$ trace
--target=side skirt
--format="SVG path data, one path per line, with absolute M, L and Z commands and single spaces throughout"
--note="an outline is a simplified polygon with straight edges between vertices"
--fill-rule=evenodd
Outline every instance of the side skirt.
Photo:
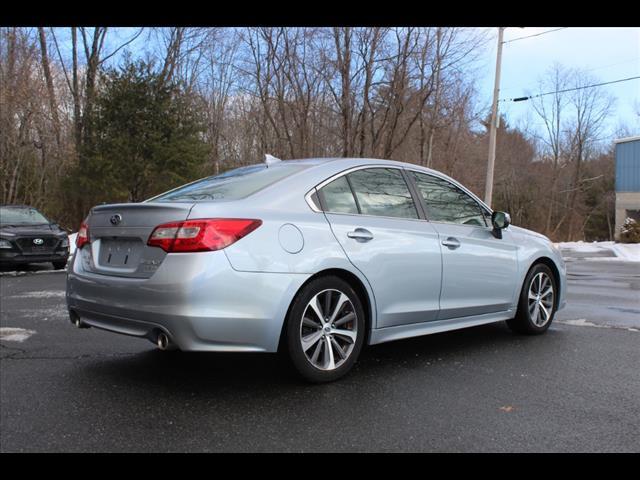
M 378 329 L 372 329 L 368 344 L 376 344 L 413 337 L 477 326 L 507 320 L 514 317 L 514 310 L 509 310 L 502 312 L 450 319 L 418 323 L 406 325 L 389 327 Z

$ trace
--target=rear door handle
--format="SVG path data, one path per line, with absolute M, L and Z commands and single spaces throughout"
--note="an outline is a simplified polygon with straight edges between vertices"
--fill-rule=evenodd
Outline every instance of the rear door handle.
M 460 247 L 460 243 L 459 240 L 454 237 L 448 237 L 448 238 L 442 241 L 441 244 L 451 249 L 456 249 Z
M 356 228 L 355 230 L 347 233 L 347 237 L 354 239 L 359 242 L 365 242 L 369 241 L 373 239 L 373 234 L 369 230 L 362 228 Z

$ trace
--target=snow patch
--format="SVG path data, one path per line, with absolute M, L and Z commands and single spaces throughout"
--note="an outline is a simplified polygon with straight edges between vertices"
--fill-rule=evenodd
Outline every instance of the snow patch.
M 611 328 L 610 326 L 606 325 L 592 323 L 585 319 L 573 319 L 569 320 L 557 320 L 558 324 L 559 323 L 576 326 L 587 326 L 599 328 Z
M 0 272 L 0 277 L 4 276 L 13 277 L 36 274 L 52 274 L 65 273 L 67 272 L 67 268 L 58 270 L 51 269 L 47 270 L 27 271 L 14 271 Z
M 22 342 L 27 339 L 31 336 L 36 333 L 36 331 L 19 328 L 8 328 L 4 327 L 0 329 L 0 340 L 11 341 Z
M 604 253 L 611 252 L 615 257 L 595 257 L 591 258 L 587 257 L 583 258 L 590 260 L 609 261 L 616 260 L 621 261 L 640 262 L 640 244 L 634 244 L 616 243 L 612 241 L 598 242 L 588 242 L 579 241 L 575 242 L 562 242 L 554 244 L 562 250 L 565 257 L 573 259 L 572 253 L 588 254 L 591 253 Z
M 55 290 L 44 290 L 42 291 L 38 291 L 26 292 L 16 295 L 9 296 L 12 298 L 44 298 L 65 297 L 65 291 Z
M 573 252 L 586 253 L 596 253 L 601 252 L 604 250 L 610 250 L 610 244 L 613 244 L 615 242 L 594 242 L 590 243 L 581 241 L 575 242 L 566 242 L 556 243 L 556 246 L 561 249 L 567 249 L 575 251 Z
M 75 251 L 76 247 L 76 243 L 77 231 L 76 233 L 68 234 L 70 256 L 71 254 L 72 256 Z
M 626 330 L 634 332 L 640 332 L 638 329 L 631 327 L 623 327 L 611 325 L 603 324 L 597 324 L 589 321 L 585 319 L 571 319 L 569 320 L 555 320 L 556 323 L 564 324 L 568 325 L 577 326 L 583 326 L 599 328 L 612 329 L 619 329 Z
M 614 243 L 613 246 L 613 250 L 617 257 L 629 261 L 640 262 L 640 244 L 636 244 Z
M 64 304 L 53 307 L 45 308 L 38 308 L 22 309 L 18 310 L 23 317 L 31 319 L 38 321 L 47 321 L 51 320 L 64 319 L 68 318 L 68 311 L 65 304 Z

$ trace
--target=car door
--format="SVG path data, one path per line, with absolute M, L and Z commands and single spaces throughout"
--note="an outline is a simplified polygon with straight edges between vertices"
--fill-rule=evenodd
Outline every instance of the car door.
M 395 168 L 370 167 L 357 169 L 332 180 L 318 189 L 320 202 L 335 236 L 353 265 L 361 271 L 369 282 L 374 293 L 377 312 L 377 328 L 435 320 L 438 314 L 441 276 L 441 255 L 438 234 L 433 227 L 421 219 L 414 199 L 411 194 L 401 169 Z
M 424 203 L 427 217 L 439 235 L 442 248 L 442 285 L 439 320 L 500 312 L 508 310 L 512 305 L 517 282 L 517 255 L 516 248 L 508 228 L 504 230 L 501 239 L 495 237 L 487 219 L 489 212 L 470 195 L 462 189 L 445 179 L 434 175 L 409 170 L 408 173 Z

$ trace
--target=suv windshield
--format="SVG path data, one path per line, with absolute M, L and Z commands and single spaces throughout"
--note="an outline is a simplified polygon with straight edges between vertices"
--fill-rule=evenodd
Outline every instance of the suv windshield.
M 47 218 L 34 208 L 28 207 L 20 207 L 2 206 L 0 209 L 0 225 L 31 225 L 48 224 L 50 223 Z
M 286 177 L 305 169 L 306 165 L 281 165 L 267 167 L 264 163 L 230 170 L 222 174 L 205 178 L 152 198 L 146 201 L 162 202 L 232 200 L 246 197 Z

